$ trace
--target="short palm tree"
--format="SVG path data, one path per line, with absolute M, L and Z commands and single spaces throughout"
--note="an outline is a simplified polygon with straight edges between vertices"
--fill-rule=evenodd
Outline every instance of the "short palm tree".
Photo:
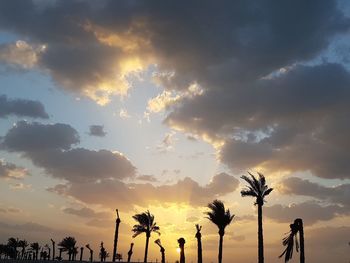
M 165 248 L 162 246 L 161 241 L 159 238 L 158 239 L 154 241 L 159 247 L 160 248 L 161 256 L 161 263 L 165 263 Z
M 285 262 L 287 262 L 292 258 L 294 246 L 294 239 L 295 237 L 296 250 L 298 253 L 299 249 L 299 243 L 297 238 L 297 234 L 299 233 L 300 245 L 300 263 L 305 263 L 304 242 L 304 238 L 303 223 L 302 219 L 298 218 L 299 219 L 295 219 L 294 223 L 290 225 L 290 230 L 289 235 L 284 238 L 282 243 L 286 247 L 282 254 L 278 257 L 282 258 L 284 254 L 285 256 Z
M 197 240 L 197 261 L 198 263 L 202 263 L 202 245 L 201 238 L 202 236 L 200 231 L 201 231 L 202 228 L 203 227 L 198 224 L 194 225 L 196 226 L 197 231 L 195 236 Z
M 241 178 L 247 182 L 248 184 L 245 189 L 241 190 L 241 197 L 250 196 L 256 198 L 256 202 L 255 203 L 258 207 L 258 263 L 264 263 L 264 255 L 263 234 L 262 211 L 263 206 L 265 201 L 264 198 L 272 192 L 273 188 L 269 188 L 266 184 L 266 180 L 263 174 L 258 173 L 259 177 L 258 180 L 255 176 L 248 172 L 251 177 L 243 175 Z
M 159 228 L 154 221 L 154 215 L 153 215 L 148 211 L 142 213 L 134 215 L 133 218 L 139 223 L 135 225 L 134 225 L 132 229 L 133 233 L 134 231 L 133 238 L 143 233 L 147 234 L 146 235 L 146 242 L 145 249 L 144 262 L 146 263 L 147 261 L 149 238 L 151 237 L 151 233 L 154 232 L 160 235 Z
M 74 259 L 74 255 L 77 250 L 76 243 L 76 239 L 74 237 L 68 236 L 69 237 L 65 237 L 58 245 L 62 248 L 62 250 L 67 252 L 69 257 L 69 261 Z
M 218 227 L 219 231 L 219 247 L 218 262 L 221 263 L 222 261 L 223 238 L 225 233 L 225 229 L 232 221 L 235 215 L 231 215 L 230 211 L 229 209 L 225 210 L 225 207 L 222 201 L 218 200 L 214 200 L 212 203 L 208 204 L 208 208 L 212 211 L 206 212 L 206 214 L 208 219 Z
M 185 254 L 184 250 L 185 240 L 184 238 L 179 238 L 178 241 L 179 246 L 180 250 L 180 263 L 185 263 Z

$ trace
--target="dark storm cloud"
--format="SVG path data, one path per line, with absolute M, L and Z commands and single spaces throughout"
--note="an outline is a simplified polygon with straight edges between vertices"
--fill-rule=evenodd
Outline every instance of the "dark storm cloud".
M 349 209 L 338 205 L 328 205 L 324 206 L 316 202 L 309 201 L 302 203 L 296 204 L 292 204 L 289 206 L 276 205 L 264 208 L 264 215 L 269 218 L 277 222 L 284 223 L 293 222 L 295 218 L 299 217 L 303 217 L 304 224 L 309 225 L 313 224 L 319 221 L 327 221 L 339 216 L 344 215 L 349 215 Z
M 45 110 L 45 109 L 42 103 L 38 101 L 22 99 L 10 99 L 5 95 L 0 95 L 0 118 L 4 118 L 13 115 L 21 117 L 41 118 L 45 119 L 49 117 Z
M 350 208 L 350 184 L 343 184 L 332 187 L 326 187 L 316 183 L 310 182 L 309 180 L 299 179 L 301 178 L 291 177 L 293 178 L 288 178 L 284 180 L 278 185 L 278 189 L 282 194 L 297 195 L 302 195 L 307 196 L 314 197 L 321 200 L 325 200 L 332 203 L 342 205 L 346 207 Z
M 36 122 L 31 123 L 24 121 L 20 121 L 15 124 L 7 133 L 2 139 L 1 147 L 6 150 L 13 152 L 26 152 L 24 153 L 38 152 L 55 149 L 68 149 L 74 144 L 79 143 L 79 136 L 76 130 L 69 125 L 60 123 L 54 124 L 47 124 L 47 125 Z
M 108 97 L 116 91 L 123 93 L 127 88 L 122 77 L 133 71 L 124 67 L 131 61 L 138 65 L 131 68 L 144 69 L 150 64 L 156 64 L 160 73 L 168 72 L 172 74 L 158 74 L 156 80 L 166 88 L 181 91 L 187 90 L 190 84 L 197 83 L 204 91 L 203 95 L 190 97 L 184 96 L 171 107 L 165 123 L 181 130 L 225 143 L 219 159 L 233 169 L 247 169 L 255 166 L 292 171 L 311 171 L 314 175 L 326 178 L 349 178 L 349 163 L 345 149 L 349 144 L 347 137 L 349 130 L 349 73 L 340 65 L 321 62 L 315 66 L 300 65 L 318 57 L 329 45 L 337 35 L 346 33 L 349 28 L 350 21 L 337 7 L 337 1 L 322 0 L 281 2 L 271 1 L 204 1 L 175 1 L 171 2 L 135 1 L 105 1 L 101 2 L 75 1 L 56 1 L 49 5 L 41 6 L 31 1 L 8 1 L 0 3 L 0 28 L 12 32 L 34 44 L 47 45 L 45 51 L 38 53 L 37 66 L 46 70 L 58 84 L 68 89 L 84 93 L 101 103 L 108 101 Z M 118 84 L 113 83 L 118 75 Z
M 91 125 L 89 128 L 89 135 L 92 136 L 103 137 L 107 134 L 104 130 L 104 126 L 102 125 Z
M 54 177 L 68 180 L 69 181 L 95 181 L 102 178 L 113 178 L 122 179 L 128 177 L 134 177 L 136 169 L 127 158 L 120 153 L 107 150 L 101 150 L 97 151 L 80 148 L 76 148 L 72 149 L 71 146 L 79 142 L 79 137 L 77 131 L 67 124 L 51 124 L 29 123 L 21 121 L 11 128 L 4 137 L 1 145 L 2 149 L 12 152 L 21 152 L 23 156 L 30 159 L 35 165 L 44 169 L 46 173 Z
M 151 203 L 156 204 L 183 203 L 195 206 L 204 206 L 209 202 L 219 196 L 223 196 L 236 190 L 239 183 L 237 179 L 227 174 L 222 173 L 214 176 L 212 180 L 206 186 L 201 186 L 189 177 L 183 179 L 174 184 L 155 186 L 151 184 L 125 183 L 121 181 L 107 179 L 96 182 L 90 182 L 65 184 L 60 184 L 47 190 L 61 195 L 73 197 L 80 201 L 90 204 L 99 204 L 107 207 L 114 208 L 117 204 L 121 209 L 130 210 L 135 205 L 143 206 Z

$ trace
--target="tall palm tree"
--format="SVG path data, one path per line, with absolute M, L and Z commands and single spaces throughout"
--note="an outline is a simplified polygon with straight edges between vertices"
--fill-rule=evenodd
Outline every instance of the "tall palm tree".
M 200 232 L 202 228 L 203 227 L 198 224 L 194 225 L 196 226 L 197 231 L 195 236 L 197 240 L 197 257 L 198 263 L 202 263 L 202 249 L 201 236 L 201 232 Z
M 55 260 L 55 242 L 52 238 L 51 240 L 52 246 L 52 260 Z
M 74 237 L 69 236 L 67 237 L 66 237 L 58 244 L 63 250 L 67 252 L 69 257 L 69 261 L 70 261 L 74 259 L 74 255 L 77 250 L 76 243 L 76 241 Z
M 165 248 L 161 245 L 161 241 L 158 237 L 158 239 L 154 241 L 160 248 L 161 256 L 161 263 L 165 263 Z
M 259 177 L 258 180 L 255 176 L 248 172 L 251 177 L 246 176 L 244 175 L 240 177 L 249 184 L 245 188 L 241 190 L 241 197 L 250 196 L 256 198 L 256 202 L 255 203 L 258 207 L 258 263 L 264 263 L 264 255 L 263 234 L 262 211 L 263 206 L 265 201 L 264 198 L 270 194 L 273 188 L 269 188 L 266 184 L 266 180 L 263 174 L 258 173 Z
M 33 243 L 31 243 L 30 246 L 33 251 L 34 253 L 35 251 L 35 255 L 33 255 L 33 259 L 38 260 L 38 256 L 40 248 L 41 248 L 39 244 L 40 243 L 35 242 Z
M 184 250 L 185 240 L 184 238 L 179 238 L 178 241 L 179 246 L 180 250 L 180 263 L 185 263 L 185 254 Z
M 14 238 L 12 237 L 8 239 L 8 243 L 7 243 L 9 251 L 11 251 L 10 256 L 10 258 L 15 259 L 17 259 L 18 253 L 17 249 L 19 246 L 19 240 L 18 238 Z
M 159 228 L 154 221 L 154 215 L 153 215 L 147 210 L 148 211 L 138 214 L 134 215 L 133 218 L 135 220 L 139 223 L 135 225 L 134 225 L 132 229 L 134 233 L 133 238 L 143 233 L 147 234 L 146 235 L 146 243 L 145 248 L 144 263 L 148 262 L 147 261 L 149 238 L 151 237 L 151 233 L 154 232 L 160 235 Z
M 300 245 L 300 263 L 305 263 L 304 242 L 304 238 L 303 223 L 302 219 L 298 218 L 299 219 L 295 219 L 294 223 L 290 224 L 290 230 L 289 235 L 284 238 L 282 243 L 286 247 L 282 254 L 279 257 L 281 258 L 284 254 L 285 256 L 285 262 L 287 262 L 291 259 L 292 259 L 294 244 L 294 239 L 295 237 L 296 250 L 298 253 L 299 249 L 299 243 L 297 238 L 297 234 L 299 233 Z
M 208 208 L 212 211 L 206 212 L 206 214 L 208 219 L 218 227 L 219 231 L 218 231 L 220 239 L 219 240 L 219 245 L 218 262 L 221 263 L 222 261 L 223 238 L 225 233 L 225 229 L 232 221 L 235 215 L 231 215 L 230 211 L 229 209 L 225 210 L 225 207 L 222 201 L 218 200 L 214 200 L 213 202 L 208 204 Z
M 117 251 L 117 247 L 119 231 L 119 226 L 121 222 L 121 218 L 120 220 L 118 209 L 116 209 L 117 216 L 116 221 L 115 232 L 114 239 L 113 252 L 113 256 L 112 261 L 115 262 L 116 258 Z

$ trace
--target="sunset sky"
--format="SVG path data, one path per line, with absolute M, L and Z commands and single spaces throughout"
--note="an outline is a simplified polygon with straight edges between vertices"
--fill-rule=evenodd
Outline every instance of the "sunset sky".
M 350 7 L 349 1 L 318 0 L 268 1 L 209 1 L 205 0 L 153 1 L 142 0 L 102 1 L 9 0 L 0 2 L 0 244 L 12 236 L 46 244 L 53 238 L 58 242 L 65 236 L 74 236 L 80 246 L 90 243 L 97 256 L 100 242 L 104 241 L 107 250 L 112 254 L 116 207 L 120 212 L 121 220 L 118 250 L 126 258 L 130 243 L 135 242 L 133 260 L 143 259 L 145 234 L 132 239 L 133 215 L 149 209 L 156 219 L 169 263 L 178 260 L 177 238 L 186 238 L 186 257 L 188 262 L 196 262 L 195 224 L 203 224 L 203 262 L 217 262 L 218 229 L 205 218 L 206 204 L 215 199 L 221 199 L 235 216 L 231 225 L 227 227 L 224 241 L 223 262 L 248 263 L 257 262 L 257 211 L 252 198 L 241 198 L 240 191 L 245 185 L 239 176 L 260 172 L 265 175 L 269 186 L 274 188 L 263 208 L 265 252 L 266 262 L 284 262 L 277 257 L 283 250 L 281 241 L 291 222 L 299 216 L 304 220 L 307 263 L 349 262 L 350 234 Z M 152 234 L 148 260 L 160 260 L 160 252 L 154 241 L 159 236 Z M 291 262 L 299 262 L 297 253 Z

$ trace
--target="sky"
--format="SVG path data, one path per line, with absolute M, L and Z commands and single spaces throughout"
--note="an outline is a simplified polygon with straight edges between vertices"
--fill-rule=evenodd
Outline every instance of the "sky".
M 349 157 L 350 109 L 350 4 L 346 1 L 322 0 L 268 1 L 188 1 L 104 0 L 98 1 L 13 0 L 0 2 L 0 244 L 12 236 L 46 244 L 53 238 L 58 242 L 65 236 L 75 236 L 80 247 L 88 243 L 97 252 L 102 240 L 111 255 L 112 250 L 116 208 L 120 211 L 121 220 L 118 250 L 126 257 L 131 242 L 135 243 L 133 259 L 143 259 L 145 236 L 132 237 L 133 215 L 148 210 L 156 217 L 168 262 L 178 260 L 177 239 L 184 236 L 187 262 L 195 262 L 197 249 L 195 224 L 202 225 L 204 262 L 215 262 L 217 258 L 218 236 L 216 227 L 205 218 L 206 205 L 214 199 L 221 199 L 235 216 L 224 237 L 223 262 L 249 263 L 257 261 L 257 210 L 253 199 L 239 196 L 244 184 L 240 176 L 259 172 L 265 175 L 269 186 L 274 188 L 263 206 L 265 254 L 266 262 L 284 262 L 277 257 L 283 250 L 281 240 L 295 218 L 303 218 L 305 227 L 306 258 L 309 263 L 344 262 L 349 261 L 350 211 L 350 161 Z M 149 260 L 160 260 L 159 247 L 153 242 L 159 236 L 153 233 L 149 249 Z M 299 262 L 296 253 L 292 262 Z

